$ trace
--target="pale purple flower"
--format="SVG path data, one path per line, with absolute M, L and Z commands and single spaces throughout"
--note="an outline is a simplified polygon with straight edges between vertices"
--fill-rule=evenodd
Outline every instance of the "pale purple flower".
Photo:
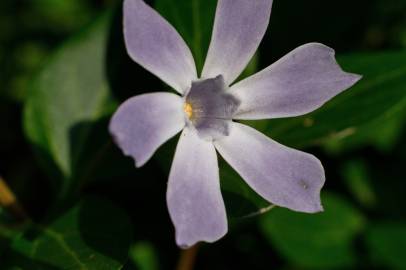
M 144 165 L 158 148 L 177 133 L 182 131 L 170 172 L 167 193 L 167 203 L 170 215 L 176 229 L 176 243 L 182 247 L 188 247 L 199 241 L 214 242 L 227 233 L 227 221 L 225 207 L 220 190 L 219 173 L 216 151 L 235 169 L 254 191 L 273 204 L 296 211 L 311 213 L 321 211 L 320 192 L 325 180 L 324 170 L 319 160 L 312 155 L 281 145 L 252 128 L 234 121 L 276 118 L 302 115 L 317 109 L 330 99 L 360 80 L 360 75 L 345 73 L 336 62 L 333 49 L 318 43 L 310 43 L 297 48 L 269 67 L 248 78 L 233 84 L 254 54 L 266 31 L 271 12 L 272 0 L 219 0 L 218 3 L 211 42 L 201 77 L 197 74 L 194 60 L 188 47 L 173 27 L 155 11 L 141 0 L 124 0 L 124 31 L 127 50 L 132 59 L 176 90 L 180 95 L 161 92 L 145 94 L 131 98 L 121 105 L 111 120 L 110 131 L 125 154 L 134 158 L 138 167 Z

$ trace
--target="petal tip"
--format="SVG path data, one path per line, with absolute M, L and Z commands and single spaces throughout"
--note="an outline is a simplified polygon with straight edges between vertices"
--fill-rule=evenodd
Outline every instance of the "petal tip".
M 298 47 L 297 49 L 304 49 L 302 48 L 310 49 L 314 51 L 320 52 L 320 50 L 324 50 L 330 55 L 334 57 L 336 53 L 334 49 L 322 43 L 318 42 L 310 42 L 305 44 L 304 44 Z
M 184 250 L 188 249 L 192 247 L 198 243 L 198 241 L 194 241 L 189 243 L 188 242 L 178 238 L 178 235 L 176 238 L 176 243 L 179 248 Z
M 318 197 L 317 202 L 314 206 L 312 210 L 308 212 L 311 213 L 317 213 L 324 212 L 324 208 L 322 204 L 321 203 L 320 197 Z
M 361 80 L 362 78 L 363 80 L 363 75 L 351 73 L 351 75 L 354 81 L 354 84 Z
M 219 240 L 227 234 L 228 230 L 228 228 L 226 224 L 220 232 L 220 230 L 216 233 L 210 236 L 209 235 L 203 236 L 198 236 L 196 235 L 193 237 L 190 235 L 186 237 L 181 232 L 180 234 L 178 230 L 176 230 L 175 240 L 178 247 L 182 249 L 187 249 L 192 247 L 202 242 L 209 243 L 213 243 Z M 227 218 L 223 223 L 227 224 Z
M 306 213 L 313 214 L 314 214 L 325 211 L 321 203 L 320 198 L 317 198 L 317 201 L 313 203 L 302 206 L 304 207 L 297 208 L 287 207 L 290 209 L 294 211 Z
M 324 212 L 324 208 L 323 205 L 320 204 L 318 212 Z
M 191 248 L 196 245 L 202 242 L 209 243 L 213 243 L 219 240 L 224 237 L 227 232 L 227 230 L 224 231 L 224 232 L 220 234 L 216 237 L 212 238 L 209 239 L 209 238 L 204 239 L 187 241 L 188 240 L 183 239 L 177 235 L 176 238 L 176 243 L 179 248 L 183 249 L 187 249 Z
M 347 89 L 350 88 L 359 82 L 363 77 L 363 75 L 352 73 L 344 72 L 344 77 L 346 81 L 348 86 Z
M 140 168 L 145 165 L 147 161 L 142 161 L 138 160 L 133 157 L 134 159 L 135 166 L 136 168 Z
M 130 157 L 134 160 L 134 164 L 136 168 L 139 168 L 143 166 L 148 161 L 146 160 L 142 160 L 136 157 L 134 153 L 132 153 L 128 150 L 127 150 L 125 146 L 124 147 L 123 139 L 119 132 L 115 132 L 111 125 L 112 121 L 110 122 L 109 131 L 112 137 L 113 142 L 115 143 L 125 156 Z
M 324 208 L 321 203 L 319 199 L 317 200 L 319 201 L 310 205 L 304 206 L 300 209 L 296 209 L 288 207 L 290 209 L 294 211 L 306 213 L 310 214 L 314 214 L 319 213 L 324 211 Z

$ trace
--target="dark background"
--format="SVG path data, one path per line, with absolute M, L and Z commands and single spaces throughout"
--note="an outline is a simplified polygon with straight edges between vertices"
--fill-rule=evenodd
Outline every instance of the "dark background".
M 66 269 L 60 264 L 40 255 L 42 247 L 45 255 L 52 246 L 42 234 L 80 201 L 79 230 L 86 246 L 98 253 L 122 262 L 125 269 L 175 269 L 181 252 L 175 245 L 173 228 L 166 208 L 165 193 L 167 178 L 176 138 L 159 150 L 157 157 L 140 170 L 135 169 L 131 160 L 123 156 L 111 141 L 106 129 L 109 118 L 116 105 L 135 94 L 166 89 L 159 80 L 139 67 L 127 57 L 122 40 L 120 1 L 60 0 L 1 0 L 0 5 L 0 172 L 34 223 L 42 226 L 15 226 L 16 221 L 8 211 L 0 208 L 0 269 Z M 322 143 L 302 143 L 296 140 L 297 135 L 283 132 L 282 120 L 268 123 L 276 138 L 290 146 L 297 146 L 318 156 L 326 168 L 327 180 L 322 197 L 327 212 L 316 216 L 293 213 L 283 209 L 275 209 L 265 214 L 251 218 L 240 217 L 264 202 L 233 210 L 237 203 L 225 187 L 224 194 L 230 217 L 230 229 L 225 238 L 213 244 L 200 244 L 195 264 L 197 269 L 340 269 L 357 268 L 374 269 L 389 268 L 406 269 L 406 229 L 406 141 L 404 124 L 406 108 L 406 0 L 313 1 L 275 0 L 270 25 L 260 48 L 255 70 L 265 67 L 296 47 L 307 42 L 318 41 L 334 48 L 347 70 L 364 74 L 364 69 L 352 65 L 352 56 L 361 53 L 365 59 L 372 59 L 365 69 L 380 68 L 378 74 L 395 72 L 400 79 L 391 81 L 372 90 L 387 93 L 369 106 L 364 104 L 370 93 L 352 98 L 343 120 L 363 114 L 368 108 L 377 112 L 357 123 L 357 131 L 342 140 L 337 136 Z M 26 116 L 26 107 L 38 90 L 38 76 L 48 68 L 62 47 L 81 39 L 107 12 L 113 18 L 108 24 L 108 37 L 106 41 L 105 76 L 115 104 L 96 120 L 82 121 L 70 129 L 69 137 L 70 147 L 79 153 L 70 176 L 66 176 L 45 146 L 34 139 L 27 126 L 39 126 L 38 122 L 28 123 L 32 118 Z M 118 235 L 113 242 L 122 237 L 128 248 L 121 248 L 120 243 L 109 245 L 95 237 L 86 237 L 86 227 L 109 230 L 122 224 L 107 211 L 103 214 L 103 203 L 98 200 L 111 202 L 129 222 L 129 235 Z M 16 240 L 20 234 L 33 243 L 39 239 L 46 243 L 34 252 Z M 155 6 L 171 21 L 171 16 L 165 14 L 165 5 L 158 6 L 157 1 L 147 1 Z M 404 102 L 391 103 L 380 111 L 379 104 L 388 104 L 392 100 Z M 67 242 L 74 250 L 78 250 L 81 244 Z M 341 119 L 340 110 L 334 111 L 334 119 Z M 365 85 L 374 83 L 374 78 L 366 77 Z M 208 39 L 203 38 L 202 47 L 207 49 Z M 51 97 L 57 95 L 58 87 L 53 87 Z M 39 98 L 39 106 L 51 101 Z M 202 32 L 211 30 L 211 25 L 204 25 Z M 59 85 L 69 84 L 62 76 Z M 172 5 L 182 5 L 180 1 L 172 1 Z M 80 141 L 84 134 L 88 135 L 86 141 Z M 314 138 L 313 132 L 304 137 Z M 326 116 L 323 125 L 331 119 Z M 95 219 L 85 219 L 93 214 Z

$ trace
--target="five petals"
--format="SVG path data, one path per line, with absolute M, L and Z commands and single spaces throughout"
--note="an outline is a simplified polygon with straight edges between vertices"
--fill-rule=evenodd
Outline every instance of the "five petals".
M 184 99 L 174 94 L 166 93 L 154 93 L 134 97 L 122 104 L 111 120 L 110 131 L 121 149 L 136 160 L 137 167 L 142 166 L 151 157 L 158 147 L 183 129 L 176 150 L 169 177 L 167 196 L 167 203 L 170 215 L 176 229 L 176 243 L 182 247 L 189 247 L 199 241 L 213 242 L 224 236 L 227 231 L 226 211 L 220 189 L 219 172 L 216 149 L 255 191 L 273 204 L 303 212 L 311 213 L 322 211 L 320 192 L 325 180 L 324 170 L 319 160 L 312 155 L 283 146 L 250 127 L 231 121 L 229 135 L 213 141 L 201 139 L 193 128 L 185 125 Z M 343 72 L 335 60 L 333 49 L 321 44 L 309 43 L 298 48 L 264 70 L 232 86 L 227 91 L 241 103 L 233 119 L 264 119 L 302 115 L 318 108 L 330 99 L 359 80 L 360 76 Z M 198 78 L 192 54 L 182 38 L 170 24 L 142 0 L 124 0 L 124 34 L 128 53 L 133 60 L 157 76 L 181 94 L 187 94 L 191 86 Z M 206 79 L 222 76 L 227 86 L 231 85 L 244 69 L 256 51 L 268 27 L 273 0 L 218 0 L 211 42 L 201 78 Z

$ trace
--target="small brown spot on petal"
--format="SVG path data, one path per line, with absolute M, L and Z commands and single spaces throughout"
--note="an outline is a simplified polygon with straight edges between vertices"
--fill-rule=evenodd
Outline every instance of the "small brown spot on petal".
M 309 186 L 306 181 L 302 179 L 303 180 L 299 180 L 301 181 L 299 182 L 303 189 L 307 190 L 309 187 Z

